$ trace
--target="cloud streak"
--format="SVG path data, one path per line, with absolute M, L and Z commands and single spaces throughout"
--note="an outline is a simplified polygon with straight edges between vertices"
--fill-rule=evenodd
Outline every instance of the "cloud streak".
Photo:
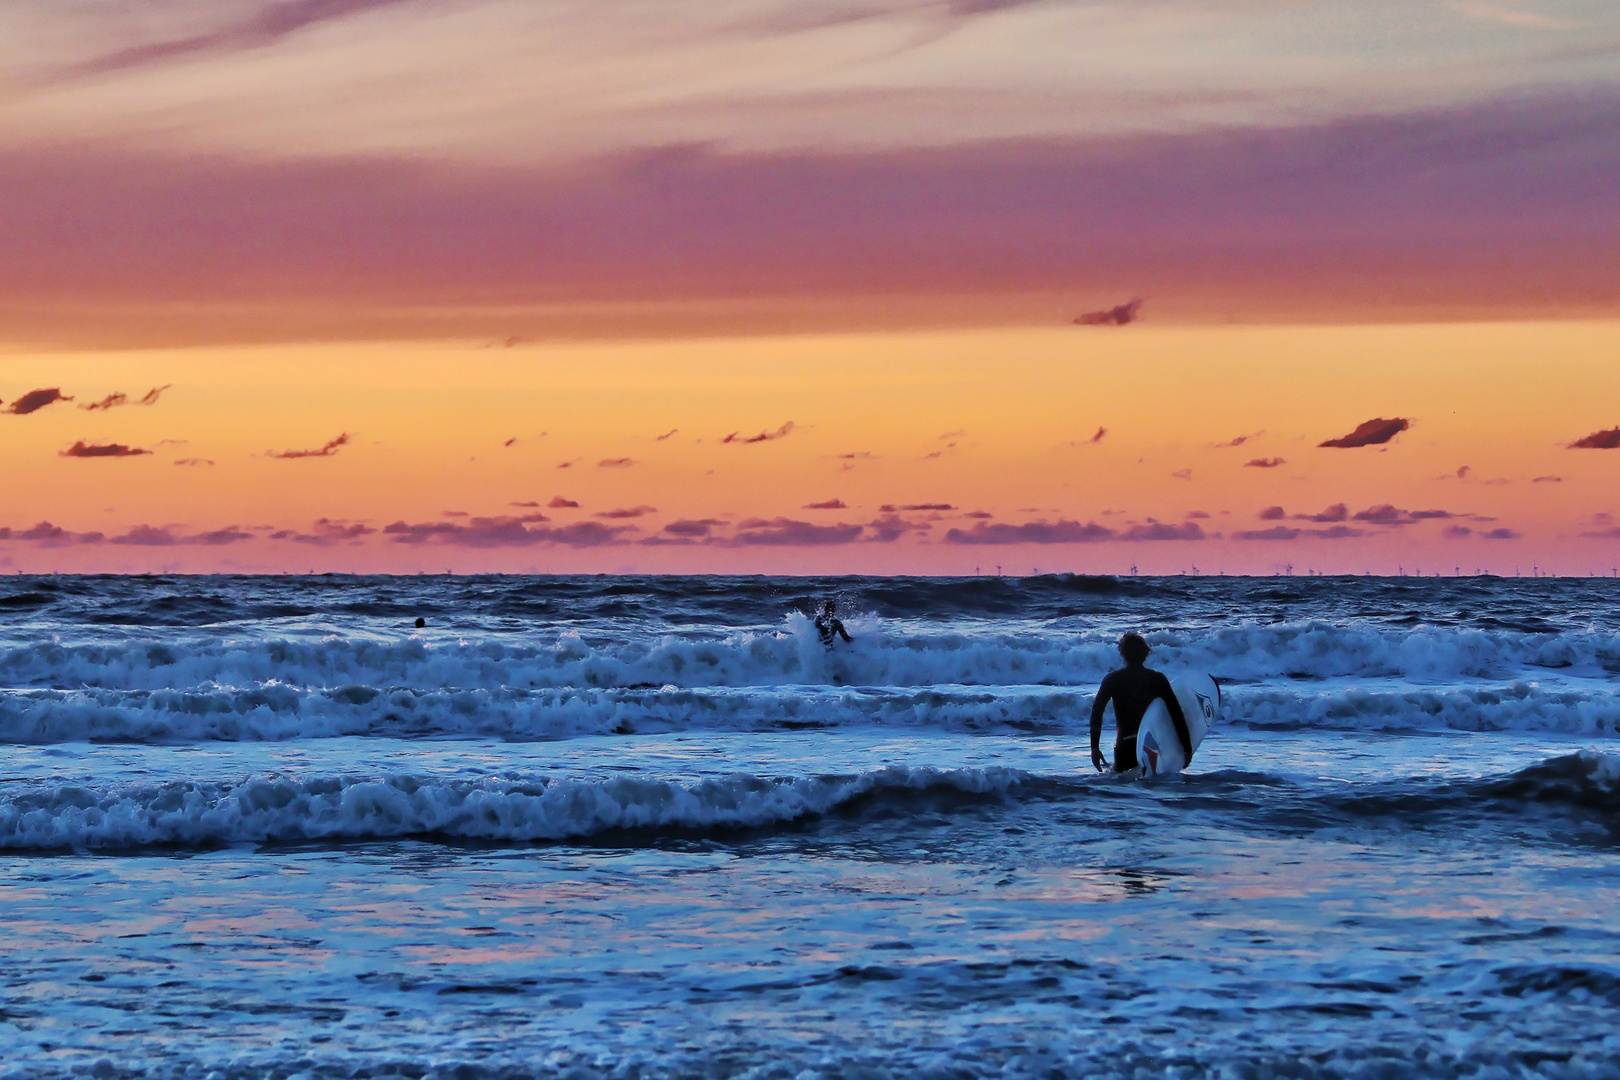
M 284 460 L 297 459 L 330 457 L 335 455 L 339 449 L 350 443 L 351 437 L 345 432 L 336 437 L 317 449 L 288 450 L 279 452 L 268 452 L 267 457 Z
M 278 0 L 278 2 L 258 3 L 250 15 L 207 32 L 171 38 L 109 52 L 57 72 L 57 81 L 103 75 L 184 61 L 202 55 L 238 52 L 274 45 L 300 31 L 372 10 L 407 3 L 411 0 Z
M 59 452 L 60 457 L 87 459 L 132 457 L 150 455 L 152 451 L 118 443 L 100 444 L 88 444 L 80 439 L 67 449 Z
M 738 432 L 733 432 L 720 440 L 722 444 L 738 443 L 743 444 L 755 444 L 783 439 L 794 431 L 795 425 L 793 421 L 787 421 L 778 428 L 772 431 L 763 431 L 753 436 L 741 437 Z
M 156 404 L 163 392 L 170 388 L 170 383 L 150 390 L 140 398 L 132 401 L 123 392 L 115 392 L 98 401 L 79 405 L 78 408 L 88 411 L 104 411 L 127 405 L 151 406 Z

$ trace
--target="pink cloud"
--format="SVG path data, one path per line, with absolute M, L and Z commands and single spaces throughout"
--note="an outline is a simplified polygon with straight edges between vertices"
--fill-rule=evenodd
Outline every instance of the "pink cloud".
M 18 303 L 302 303 L 396 310 L 451 305 L 827 297 L 829 319 L 850 319 L 840 298 L 914 294 L 953 297 L 951 305 L 900 319 L 984 319 L 977 296 L 1096 291 L 1138 280 L 1190 311 L 1409 310 L 1416 289 L 1424 310 L 1455 313 L 1615 311 L 1620 290 L 1620 140 L 1613 139 L 1616 92 L 1578 96 L 1518 100 L 1280 130 L 1249 129 L 1083 142 L 1009 142 L 857 154 L 656 152 L 545 170 L 361 159 L 250 162 L 226 157 L 171 159 L 124 150 L 23 148 L 0 152 L 7 243 L 0 248 L 0 287 Z M 1559 176 L 1559 198 L 1545 198 L 1548 175 Z M 280 333 L 305 334 L 310 327 L 287 322 Z
M 852 543 L 859 539 L 864 528 L 857 524 L 818 525 L 807 522 L 779 517 L 774 519 L 750 518 L 739 523 L 737 532 L 727 543 L 736 546 L 825 546 Z
M 1115 531 L 1099 524 L 1061 519 L 1054 522 L 1038 521 L 1019 524 L 979 522 L 967 530 L 953 528 L 947 531 L 943 542 L 950 544 L 977 545 L 1091 543 L 1114 539 Z
M 578 548 L 600 547 L 627 542 L 620 538 L 630 527 L 605 525 L 590 520 L 556 528 L 540 525 L 531 517 L 474 517 L 465 522 L 440 522 L 408 523 L 402 520 L 388 525 L 381 531 L 394 543 L 412 545 L 435 543 L 474 548 L 526 547 L 541 545 L 559 545 Z

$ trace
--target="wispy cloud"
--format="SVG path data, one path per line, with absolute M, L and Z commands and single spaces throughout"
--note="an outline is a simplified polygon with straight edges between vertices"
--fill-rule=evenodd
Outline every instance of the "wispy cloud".
M 210 467 L 215 465 L 215 461 L 211 459 L 196 457 L 183 458 L 177 459 L 172 463 L 177 466 L 192 467 Z
M 794 431 L 795 425 L 793 421 L 787 421 L 778 428 L 772 431 L 763 431 L 755 435 L 743 437 L 737 432 L 733 432 L 720 440 L 722 444 L 738 443 L 745 444 L 754 444 L 778 440 L 786 437 Z
M 132 401 L 123 392 L 115 392 L 98 401 L 79 405 L 78 408 L 88 411 L 103 411 L 122 406 L 129 405 L 151 406 L 156 404 L 161 396 L 173 384 L 166 384 L 149 390 L 144 396 Z
M 1279 457 L 1266 457 L 1262 458 L 1256 458 L 1245 462 L 1244 467 L 1267 469 L 1271 469 L 1279 467 L 1286 464 L 1286 459 Z
M 268 452 L 267 456 L 273 459 L 297 459 L 327 457 L 334 456 L 341 447 L 349 444 L 351 437 L 345 432 L 336 437 L 317 449 L 287 450 L 279 452 Z
M 406 3 L 411 0 L 276 0 L 255 5 L 248 15 L 206 32 L 170 38 L 109 52 L 73 66 L 60 73 L 59 78 L 71 78 L 105 74 L 184 61 L 200 55 L 226 54 L 271 46 L 304 29 L 376 9 Z
M 1547 14 L 1523 3 L 1497 2 L 1490 0 L 1447 0 L 1446 7 L 1459 14 L 1474 20 L 1524 28 L 1547 30 L 1570 30 L 1577 24 L 1570 21 Z
M 637 518 L 657 512 L 657 508 L 649 505 L 639 505 L 631 508 L 618 508 L 597 512 L 594 516 L 600 518 L 614 520 L 620 520 Z
M 846 509 L 847 505 L 838 497 L 823 501 L 806 504 L 801 508 L 812 510 L 837 510 Z
M 598 462 L 598 468 L 611 468 L 615 469 L 632 467 L 637 463 L 635 459 L 627 457 L 603 459 Z M 558 467 L 568 467 L 566 464 Z
M 1322 448 L 1356 448 L 1387 443 L 1400 433 L 1409 429 L 1412 422 L 1405 418 L 1376 418 L 1359 424 L 1350 434 L 1327 440 L 1318 445 Z
M 547 503 L 547 507 L 553 509 L 576 509 L 580 507 L 580 503 L 557 494 Z

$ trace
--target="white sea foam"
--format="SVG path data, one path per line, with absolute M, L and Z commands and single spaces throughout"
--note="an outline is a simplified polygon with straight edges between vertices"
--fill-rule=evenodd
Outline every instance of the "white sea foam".
M 579 688 L 379 688 L 355 685 L 319 689 L 272 682 L 248 688 L 206 686 L 183 690 L 136 691 L 100 689 L 0 691 L 0 741 L 37 744 L 83 741 L 184 742 L 202 740 L 268 741 L 362 735 L 402 737 L 473 736 L 526 740 L 681 731 L 744 731 L 871 726 L 903 730 L 1085 734 L 1092 700 L 1092 689 L 1031 686 L 845 687 Z M 1310 682 L 1283 681 L 1226 688 L 1223 723 L 1258 727 L 1357 730 L 1502 730 L 1620 736 L 1620 689 L 1596 680 L 1524 680 L 1415 686 L 1389 680 Z
M 447 641 L 332 636 L 318 640 L 204 636 L 86 642 L 39 642 L 0 649 L 0 738 L 8 741 L 278 739 L 373 733 L 550 739 L 597 733 L 871 724 L 961 730 L 1082 731 L 1096 682 L 1117 660 L 1110 639 L 1097 632 L 927 630 L 868 622 L 853 648 L 826 654 L 801 616 L 792 616 L 780 631 L 740 631 L 725 635 L 627 634 L 588 641 L 573 633 Z M 1371 729 L 1523 730 L 1612 735 L 1620 731 L 1620 701 L 1611 674 L 1620 667 L 1620 636 L 1602 632 L 1535 633 L 1427 628 L 1406 631 L 1306 622 L 1155 633 L 1155 664 L 1169 670 L 1203 670 L 1232 681 L 1225 718 L 1233 723 Z
M 92 687 L 137 690 L 184 690 L 201 686 L 347 686 L 582 688 L 673 686 L 692 688 L 842 683 L 879 686 L 996 685 L 1074 685 L 1091 683 L 1118 663 L 1111 632 L 933 630 L 872 624 L 852 647 L 827 654 L 799 615 L 779 630 L 707 635 L 631 633 L 589 641 L 571 632 L 431 642 L 414 636 L 393 641 L 336 636 L 315 640 L 192 635 L 106 642 L 39 642 L 0 648 L 0 682 L 13 687 Z M 1409 630 L 1304 622 L 1150 633 L 1157 667 L 1204 670 L 1239 681 L 1291 678 L 1509 679 L 1550 669 L 1600 678 L 1620 671 L 1620 635 L 1602 631 L 1539 633 L 1425 627 Z

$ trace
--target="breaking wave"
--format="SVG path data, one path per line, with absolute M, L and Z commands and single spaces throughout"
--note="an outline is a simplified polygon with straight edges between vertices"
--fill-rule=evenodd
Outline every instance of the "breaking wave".
M 1460 782 L 1413 777 L 1345 795 L 1334 788 L 1307 788 L 1265 773 L 1217 773 L 1123 788 L 1086 778 L 1042 776 L 1007 768 L 944 769 L 894 766 L 858 774 L 792 777 L 739 774 L 696 782 L 617 776 L 610 778 L 491 777 L 469 780 L 411 775 L 304 776 L 272 774 L 231 781 L 175 781 L 101 788 L 84 784 L 44 783 L 0 797 L 0 848 L 29 850 L 126 848 L 420 838 L 508 842 L 579 840 L 626 832 L 670 834 L 779 827 L 881 803 L 889 813 L 935 816 L 942 807 L 965 800 L 1083 799 L 1093 794 L 1142 794 L 1155 802 L 1141 812 L 1174 813 L 1183 798 L 1206 813 L 1235 812 L 1251 823 L 1269 815 L 1293 830 L 1339 828 L 1378 816 L 1416 827 L 1487 816 L 1516 819 L 1533 809 L 1574 822 L 1595 822 L 1613 832 L 1620 826 L 1620 756 L 1583 752 L 1546 760 L 1508 775 Z
M 793 615 L 777 629 L 732 632 L 515 635 L 455 640 L 345 636 L 283 639 L 198 635 L 87 642 L 42 641 L 0 649 L 0 738 L 13 742 L 263 740 L 362 734 L 556 739 L 586 734 L 870 725 L 962 731 L 1077 732 L 1083 730 L 1094 686 L 1116 661 L 1111 635 L 1095 630 L 937 630 L 852 618 L 856 647 L 828 655 L 803 616 Z M 1306 622 L 1151 633 L 1157 667 L 1212 672 L 1229 684 L 1226 722 L 1273 728 L 1304 727 L 1355 730 L 1520 730 L 1611 736 L 1620 731 L 1620 635 L 1598 631 L 1545 633 L 1428 627 L 1409 630 Z

